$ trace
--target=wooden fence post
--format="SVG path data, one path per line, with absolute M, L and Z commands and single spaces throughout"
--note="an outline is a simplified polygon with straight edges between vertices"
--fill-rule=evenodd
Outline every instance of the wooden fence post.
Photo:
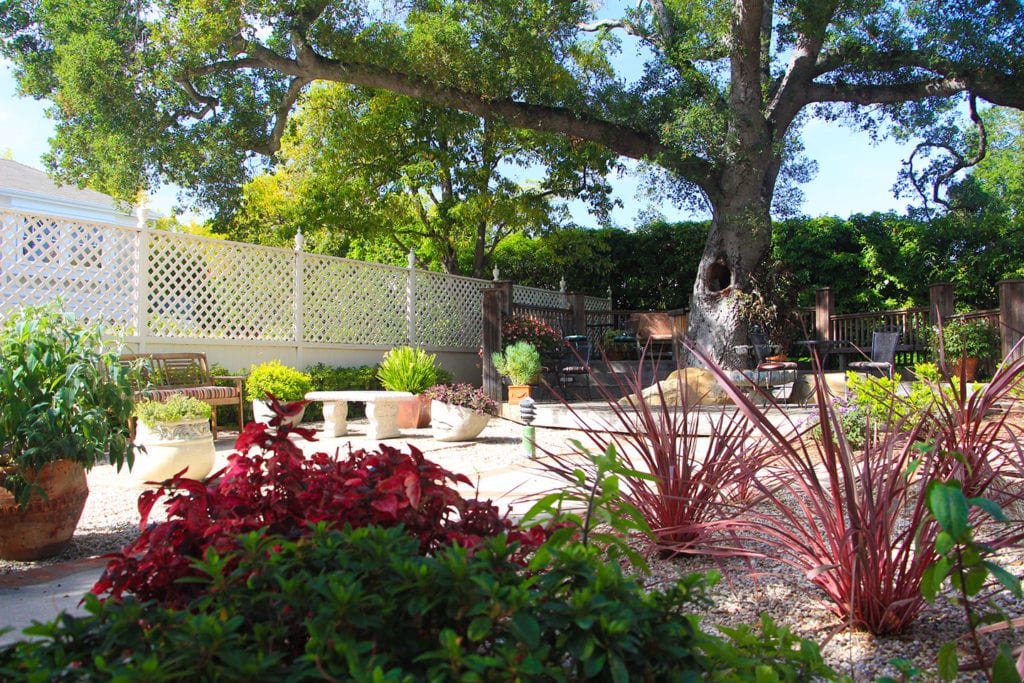
M 586 335 L 587 331 L 585 301 L 585 294 L 576 292 L 566 294 L 569 305 L 570 313 L 572 320 L 573 334 Z
M 483 290 L 482 350 L 482 389 L 491 398 L 499 402 L 502 400 L 502 389 L 501 378 L 491 359 L 492 352 L 501 351 L 501 327 L 505 294 L 504 288 L 497 287 Z
M 1011 353 L 1024 335 L 1024 278 L 999 281 L 999 296 L 1000 300 L 999 317 L 1003 358 L 1007 360 L 1015 359 L 1021 355 L 1021 350 L 1018 348 L 1011 359 Z
M 500 301 L 500 310 L 503 317 L 511 315 L 513 311 L 514 300 L 513 283 L 510 281 L 496 281 L 493 286 L 499 291 Z
M 815 300 L 815 339 L 824 340 L 831 340 L 831 318 L 834 308 L 834 296 L 830 287 L 826 287 L 817 289 Z
M 930 303 L 928 315 L 929 325 L 938 325 L 940 316 L 943 321 L 954 314 L 955 308 L 954 290 L 952 284 L 947 282 L 935 283 L 929 286 L 929 291 Z

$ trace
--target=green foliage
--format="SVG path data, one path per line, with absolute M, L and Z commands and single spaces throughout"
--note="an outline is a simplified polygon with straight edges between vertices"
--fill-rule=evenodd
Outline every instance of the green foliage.
M 322 679 L 367 681 L 451 680 L 622 681 L 629 680 L 802 681 L 817 677 L 835 680 L 814 646 L 765 621 L 760 632 L 737 628 L 733 640 L 705 633 L 687 608 L 706 603 L 704 579 L 695 574 L 653 589 L 645 588 L 590 546 L 553 544 L 541 548 L 525 571 L 514 560 L 515 546 L 501 536 L 482 542 L 474 554 L 454 545 L 424 557 L 415 539 L 399 529 L 364 528 L 330 532 L 320 527 L 301 542 L 279 536 L 244 535 L 234 559 L 209 552 L 196 565 L 209 587 L 185 609 L 170 609 L 129 599 L 104 602 L 87 595 L 85 616 L 69 616 L 31 629 L 35 637 L 0 649 L 0 676 L 14 680 L 51 680 L 72 669 L 78 678 L 245 681 Z
M 322 363 L 318 363 L 308 367 L 305 371 L 311 376 L 312 391 L 345 390 L 378 390 L 383 388 L 377 376 L 378 366 L 365 365 L 356 367 L 333 367 Z M 348 402 L 348 419 L 364 417 L 365 413 L 365 404 L 360 402 Z
M 872 417 L 876 423 L 887 424 L 918 420 L 935 401 L 935 392 L 942 389 L 935 382 L 937 372 L 933 364 L 917 364 L 914 371 L 921 381 L 913 382 L 908 393 L 901 392 L 901 384 L 900 379 L 861 374 L 851 371 L 846 372 L 848 390 L 854 397 L 855 404 Z
M 311 390 L 312 382 L 310 375 L 306 373 L 282 364 L 275 360 L 252 366 L 245 382 L 246 395 L 253 400 L 265 400 L 267 392 L 271 394 L 278 399 L 284 401 L 294 401 L 303 399 L 305 394 Z
M 492 352 L 492 361 L 499 374 L 506 377 L 512 385 L 527 385 L 534 381 L 541 371 L 541 361 L 539 352 L 533 345 L 525 341 L 520 341 L 513 344 L 506 346 L 503 353 Z
M 377 372 L 377 377 L 386 390 L 393 391 L 403 391 L 418 394 L 437 383 L 438 369 L 436 365 L 436 354 L 429 354 L 422 349 L 405 346 L 393 348 L 385 353 Z
M 184 394 L 173 394 L 164 401 L 144 400 L 135 405 L 134 414 L 141 422 L 151 427 L 160 422 L 175 422 L 189 419 L 210 418 L 212 408 L 209 404 L 198 399 Z
M 944 358 L 949 363 L 953 363 L 966 356 L 986 360 L 998 359 L 1001 355 L 1001 341 L 997 329 L 987 320 L 972 320 L 954 319 L 944 323 L 941 328 L 934 328 L 930 336 L 930 345 L 935 358 L 940 358 L 940 350 L 944 352 Z
M 112 462 L 119 468 L 126 462 L 131 466 L 135 449 L 128 438 L 128 423 L 134 407 L 128 373 L 118 363 L 116 345 L 103 341 L 103 328 L 76 319 L 74 315 L 63 310 L 59 301 L 40 306 L 26 306 L 9 312 L 0 326 L 0 453 L 0 465 L 17 468 L 0 482 L 22 505 L 26 504 L 34 488 L 33 481 L 27 481 L 26 470 L 34 470 L 59 459 L 73 460 L 88 469 L 98 462 Z
M 1010 683 L 1022 681 L 1008 645 L 1001 645 L 992 661 L 988 661 L 979 628 L 984 622 L 1009 624 L 1010 618 L 1000 607 L 992 614 L 980 614 L 975 604 L 988 579 L 993 579 L 1017 600 L 1024 599 L 1020 579 L 992 560 L 994 548 L 976 539 L 970 516 L 972 508 L 990 516 L 998 522 L 1007 521 L 997 503 L 982 497 L 967 499 L 959 482 L 954 480 L 949 482 L 931 481 L 926 492 L 926 503 L 929 512 L 941 529 L 934 542 L 938 557 L 922 576 L 921 591 L 930 604 L 935 602 L 942 584 L 948 581 L 954 592 L 956 602 L 963 610 L 970 632 L 969 645 L 977 663 L 981 664 L 987 680 Z M 955 680 L 959 674 L 958 642 L 950 641 L 939 652 L 938 674 L 939 680 Z

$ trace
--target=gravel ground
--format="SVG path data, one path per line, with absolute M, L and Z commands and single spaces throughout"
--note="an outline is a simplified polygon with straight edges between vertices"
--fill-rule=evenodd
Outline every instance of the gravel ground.
M 692 571 L 725 570 L 728 577 L 711 591 L 715 606 L 705 611 L 705 623 L 726 625 L 757 624 L 763 611 L 798 634 L 822 644 L 827 663 L 858 681 L 872 681 L 883 675 L 896 675 L 896 670 L 887 664 L 894 657 L 907 658 L 924 671 L 934 671 L 938 647 L 966 634 L 964 614 L 942 599 L 935 607 L 930 607 L 907 632 L 897 637 L 876 637 L 842 628 L 819 600 L 815 589 L 791 569 L 770 560 L 759 560 L 753 566 L 760 575 L 756 581 L 748 576 L 745 565 L 739 560 L 728 560 L 721 564 L 705 557 L 661 559 L 651 555 L 652 574 L 645 580 L 649 586 Z M 136 504 L 138 493 L 110 465 L 94 468 L 89 475 L 90 496 L 73 541 L 61 555 L 45 562 L 23 563 L 0 561 L 0 574 L 23 573 L 41 565 L 60 563 L 113 552 L 137 536 L 139 517 Z M 521 426 L 504 420 L 493 420 L 479 441 L 462 444 L 445 444 L 429 439 L 429 430 L 410 431 L 408 439 L 443 467 L 475 477 L 475 473 L 505 469 L 526 462 L 520 448 Z M 580 437 L 575 433 L 551 429 L 538 432 L 539 443 L 555 451 L 567 452 L 566 439 Z M 1005 558 L 1004 565 L 1017 576 L 1024 576 L 1024 558 L 1018 554 Z M 1024 614 L 1023 606 L 1000 596 L 1002 607 L 1015 617 Z M 216 468 L 224 463 L 231 442 L 222 433 Z M 334 442 L 325 442 L 317 449 L 332 452 L 350 437 Z M 984 680 L 982 676 L 965 674 L 959 680 Z M 353 437 L 353 447 L 373 445 Z M 162 506 L 154 507 L 154 519 L 162 519 Z M 352 432 L 360 433 L 361 421 L 352 421 Z M 406 445 L 395 440 L 392 445 Z

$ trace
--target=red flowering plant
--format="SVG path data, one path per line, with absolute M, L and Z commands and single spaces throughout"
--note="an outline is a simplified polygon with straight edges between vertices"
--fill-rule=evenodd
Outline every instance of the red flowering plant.
M 212 551 L 226 560 L 220 576 L 229 577 L 239 554 L 239 535 L 255 531 L 297 539 L 311 537 L 317 522 L 332 528 L 399 525 L 419 541 L 421 553 L 428 554 L 455 543 L 472 550 L 486 538 L 503 533 L 520 544 L 520 559 L 546 541 L 549 532 L 540 527 L 518 528 L 489 501 L 463 498 L 453 486 L 472 483 L 465 475 L 453 473 L 424 458 L 422 452 L 410 445 L 408 454 L 382 444 L 377 451 L 350 450 L 346 458 L 319 452 L 306 457 L 291 436 L 314 442 L 314 430 L 277 424 L 295 406 L 274 400 L 270 403 L 276 415 L 270 424 L 248 423 L 236 443 L 237 452 L 229 457 L 229 465 L 201 483 L 177 476 L 139 497 L 141 536 L 110 559 L 105 571 L 91 592 L 117 599 L 126 593 L 174 607 L 183 607 L 200 594 L 216 589 L 217 579 L 210 584 L 193 581 L 201 575 L 196 562 Z M 148 524 L 153 505 L 164 496 L 168 521 Z
M 544 321 L 520 314 L 512 314 L 502 320 L 502 343 L 504 347 L 519 341 L 525 341 L 531 344 L 541 353 L 558 351 L 562 347 L 563 337 L 561 331 Z

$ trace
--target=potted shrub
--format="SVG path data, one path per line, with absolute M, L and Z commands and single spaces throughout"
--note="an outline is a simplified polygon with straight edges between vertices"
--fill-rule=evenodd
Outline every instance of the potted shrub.
M 203 479 L 212 469 L 216 454 L 210 422 L 212 408 L 209 404 L 196 398 L 182 394 L 173 394 L 164 401 L 147 400 L 138 402 L 135 407 L 136 424 L 135 445 L 145 450 L 136 459 L 132 471 L 133 482 L 140 485 L 150 482 L 161 482 L 183 472 L 182 477 L 197 480 Z
M 401 402 L 399 407 L 398 426 L 402 428 L 424 428 L 431 423 L 431 401 L 422 394 L 437 382 L 438 371 L 435 354 L 429 354 L 422 349 L 406 346 L 393 348 L 385 353 L 378 370 L 377 376 L 385 390 L 408 392 L 417 395 L 412 399 Z
M 608 329 L 602 334 L 601 347 L 607 360 L 632 360 L 636 358 L 637 344 L 635 336 L 627 330 L 623 329 Z
M 954 319 L 943 324 L 942 328 L 933 328 L 932 341 L 932 348 L 935 358 L 939 357 L 940 334 L 944 351 L 944 358 L 951 368 L 951 372 L 955 377 L 960 375 L 960 363 L 966 358 L 965 369 L 966 381 L 974 381 L 979 363 L 987 363 L 998 359 L 1001 352 L 1001 341 L 996 328 L 985 320 L 970 320 Z
M 530 384 L 535 382 L 541 371 L 541 361 L 539 352 L 531 343 L 520 341 L 513 344 L 506 346 L 503 353 L 496 352 L 492 353 L 492 360 L 498 372 L 508 379 L 509 403 L 515 405 L 530 395 Z
M 274 360 L 258 365 L 253 365 L 246 380 L 246 392 L 253 402 L 254 421 L 268 424 L 274 416 L 266 399 L 268 393 L 283 402 L 299 401 L 304 399 L 306 393 L 311 392 L 312 382 L 310 375 Z M 285 419 L 290 424 L 295 425 L 301 422 L 304 411 L 304 405 L 293 415 Z
M 434 385 L 426 390 L 423 395 L 431 400 L 431 411 L 433 438 L 440 441 L 468 441 L 478 436 L 486 426 L 491 416 L 496 414 L 497 403 L 478 388 L 466 383 Z
M 132 392 L 126 369 L 121 367 L 114 349 L 103 341 L 100 327 L 83 323 L 55 304 L 23 307 L 11 313 L 0 326 L 0 473 L 0 558 L 25 562 L 58 555 L 72 537 L 88 496 L 86 471 L 98 462 L 132 466 L 135 450 L 129 438 L 129 422 L 133 407 Z

